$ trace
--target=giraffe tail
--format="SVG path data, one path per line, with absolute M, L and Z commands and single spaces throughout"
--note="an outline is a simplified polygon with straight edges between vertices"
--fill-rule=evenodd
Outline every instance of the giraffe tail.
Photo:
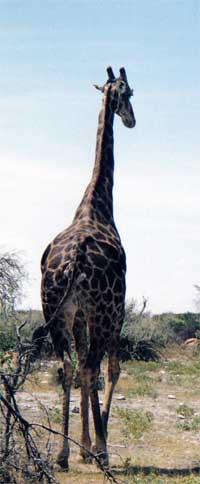
M 63 272 L 63 275 L 67 274 L 67 286 L 63 296 L 60 301 L 50 319 L 45 324 L 38 327 L 33 331 L 32 338 L 32 351 L 31 360 L 34 361 L 40 356 L 43 345 L 48 336 L 49 331 L 50 327 L 55 320 L 55 319 L 62 307 L 68 296 L 72 286 L 76 287 L 84 281 L 87 277 L 85 273 L 80 274 L 76 279 L 75 276 L 75 270 L 74 268 L 75 264 L 70 264 L 67 269 Z
M 48 328 L 47 328 L 43 325 L 41 325 L 34 330 L 32 334 L 32 341 L 31 356 L 31 360 L 32 362 L 39 358 L 41 353 L 42 348 L 45 341 L 46 339 L 47 341 L 48 332 Z

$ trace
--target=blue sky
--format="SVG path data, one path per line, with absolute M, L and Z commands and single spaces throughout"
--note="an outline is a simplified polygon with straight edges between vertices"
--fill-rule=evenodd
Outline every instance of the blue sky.
M 94 156 L 98 112 L 101 104 L 101 96 L 91 85 L 105 82 L 105 67 L 111 64 L 115 72 L 122 66 L 126 67 L 130 84 L 135 89 L 133 101 L 137 124 L 133 131 L 125 129 L 118 118 L 115 122 L 115 187 L 114 191 L 115 217 L 127 254 L 127 296 L 141 301 L 143 295 L 149 298 L 149 307 L 153 312 L 194 310 L 195 284 L 200 284 L 200 260 L 199 256 L 200 236 L 200 199 L 199 182 L 200 172 L 199 153 L 200 93 L 199 81 L 200 75 L 200 0 L 119 0 L 30 1 L 0 0 L 0 156 L 1 250 L 17 249 L 21 252 L 30 274 L 30 281 L 24 306 L 40 308 L 40 256 L 50 240 L 70 223 L 92 171 Z

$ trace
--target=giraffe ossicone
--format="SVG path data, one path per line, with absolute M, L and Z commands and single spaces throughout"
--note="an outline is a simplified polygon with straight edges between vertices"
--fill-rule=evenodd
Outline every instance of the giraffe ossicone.
M 113 139 L 113 123 L 115 114 L 120 116 L 125 126 L 130 128 L 135 126 L 135 117 L 130 101 L 133 92 L 128 83 L 125 69 L 121 67 L 119 77 L 115 78 L 112 68 L 107 68 L 108 80 L 101 90 L 103 94 L 103 101 L 98 123 L 95 161 L 92 176 L 70 226 L 58 235 L 49 245 L 43 255 L 41 264 L 42 272 L 42 283 L 41 290 L 43 309 L 46 325 L 51 334 L 55 350 L 63 362 L 62 380 L 63 392 L 63 433 L 68 437 L 69 427 L 69 415 L 70 391 L 72 380 L 71 345 L 73 341 L 78 358 L 78 372 L 81 389 L 80 411 L 82 424 L 81 437 L 81 455 L 87 462 L 88 453 L 91 449 L 91 440 L 89 430 L 89 400 L 92 409 L 95 433 L 95 449 L 102 463 L 108 464 L 107 441 L 107 427 L 113 391 L 120 374 L 118 356 L 120 333 L 124 318 L 126 257 L 114 220 L 113 209 L 113 176 L 114 170 Z M 108 366 L 103 407 L 101 413 L 97 385 L 101 361 L 106 352 L 108 359 Z M 63 468 L 68 469 L 69 448 L 68 441 L 65 437 L 57 461 Z

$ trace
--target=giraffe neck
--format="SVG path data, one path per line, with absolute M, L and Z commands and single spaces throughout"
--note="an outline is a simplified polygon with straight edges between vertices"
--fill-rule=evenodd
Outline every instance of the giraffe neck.
M 97 131 L 96 144 L 96 150 L 95 163 L 93 171 L 92 178 L 91 182 L 97 190 L 103 191 L 104 197 L 106 194 L 109 200 L 109 194 L 112 200 L 113 177 L 114 167 L 113 142 L 113 128 L 114 114 L 111 105 L 112 100 L 109 99 L 109 92 L 103 100 L 102 108 L 99 114 L 98 127 Z
M 114 173 L 113 136 L 113 129 L 114 113 L 112 107 L 112 103 L 113 101 L 108 91 L 105 97 L 104 95 L 102 108 L 99 114 L 96 144 L 96 151 L 95 162 L 91 180 L 86 190 L 81 203 L 75 215 L 75 219 L 84 217 L 88 215 L 92 218 L 105 222 L 114 224 L 113 215 L 113 177 Z

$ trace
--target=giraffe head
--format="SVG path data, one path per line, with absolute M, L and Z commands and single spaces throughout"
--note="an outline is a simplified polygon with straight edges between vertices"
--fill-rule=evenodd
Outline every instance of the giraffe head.
M 115 78 L 112 68 L 108 67 L 107 69 L 108 79 L 103 88 L 96 85 L 94 86 L 101 91 L 105 95 L 107 95 L 109 91 L 113 112 L 117 114 L 121 117 L 123 124 L 127 127 L 131 128 L 135 126 L 136 122 L 132 106 L 130 100 L 131 96 L 133 96 L 133 91 L 129 86 L 127 78 L 125 69 L 123 67 L 119 69 L 120 74 L 118 78 Z

